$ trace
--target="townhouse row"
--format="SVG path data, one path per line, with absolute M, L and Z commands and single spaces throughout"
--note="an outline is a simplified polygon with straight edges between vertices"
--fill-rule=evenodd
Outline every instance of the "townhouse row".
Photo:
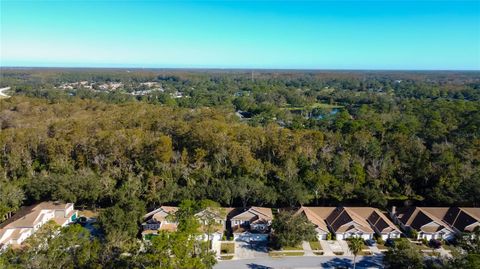
M 410 235 L 415 231 L 417 239 L 439 239 L 450 240 L 457 234 L 473 232 L 476 228 L 480 228 L 480 208 L 456 207 L 410 207 L 398 208 L 394 207 L 385 214 L 376 208 L 368 207 L 299 207 L 294 214 L 303 216 L 314 225 L 319 240 L 324 240 L 328 238 L 328 234 L 333 234 L 340 240 L 352 237 L 360 237 L 364 239 L 373 239 L 375 234 L 385 240 L 389 238 L 400 238 L 402 230 Z M 237 208 L 207 208 L 195 214 L 198 220 L 205 225 L 201 225 L 202 229 L 199 239 L 205 240 L 220 241 L 226 233 L 233 236 L 235 241 L 267 241 L 274 216 L 271 208 L 253 206 L 247 209 Z M 0 251 L 9 246 L 19 246 L 43 225 L 52 219 L 61 226 L 65 226 L 77 220 L 78 214 L 72 203 L 44 202 L 31 206 L 25 207 L 15 213 L 12 217 L 0 224 Z M 178 228 L 174 216 L 178 208 L 169 206 L 163 206 L 143 216 L 146 220 L 142 225 L 142 237 L 146 238 L 156 235 L 160 231 L 174 231 Z
M 406 232 L 416 231 L 417 235 L 417 239 L 427 239 L 425 240 L 438 239 L 449 240 L 454 238 L 455 234 L 470 233 L 474 231 L 478 226 L 480 229 L 480 208 L 458 207 L 411 207 L 399 208 L 393 207 L 389 213 L 392 219 Z
M 461 208 L 457 207 L 445 208 L 406 207 L 397 210 L 394 206 L 387 214 L 376 208 L 368 207 L 302 207 L 296 211 L 294 215 L 304 215 L 315 227 L 318 240 L 326 240 L 329 234 L 334 234 L 337 240 L 341 240 L 353 237 L 359 237 L 365 239 L 372 239 L 376 236 L 385 240 L 399 238 L 402 234 L 402 230 L 406 232 L 416 229 L 419 239 L 452 239 L 455 233 L 472 232 L 476 227 L 480 227 L 480 208 Z M 206 223 L 213 220 L 215 224 L 214 229 L 209 231 L 202 231 L 201 239 L 217 241 L 221 240 L 226 231 L 237 241 L 267 241 L 270 231 L 270 226 L 274 218 L 271 208 L 259 207 L 251 207 L 245 210 L 238 208 L 208 208 L 197 213 L 196 216 L 200 222 Z M 161 231 L 175 231 L 177 227 L 174 215 L 178 208 L 174 207 L 163 206 L 145 215 L 142 234 L 144 238 L 154 235 Z

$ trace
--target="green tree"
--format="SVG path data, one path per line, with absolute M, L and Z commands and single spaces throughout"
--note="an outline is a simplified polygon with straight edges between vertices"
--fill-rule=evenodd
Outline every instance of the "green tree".
M 203 269 L 210 269 L 215 265 L 216 260 L 213 252 L 198 247 L 198 241 L 188 233 L 182 232 L 176 232 L 172 233 L 161 233 L 152 239 L 151 244 L 147 246 L 146 253 L 140 258 L 142 266 L 147 268 L 186 269 L 194 268 Z
M 100 244 L 97 240 L 91 240 L 89 231 L 78 225 L 72 225 L 61 229 L 55 222 L 51 221 L 44 225 L 33 235 L 26 240 L 23 248 L 19 249 L 9 249 L 7 252 L 0 255 L 0 264 L 6 268 L 19 268 L 48 269 L 79 268 L 84 269 L 99 268 L 98 258 L 101 251 Z
M 315 227 L 307 220 L 305 216 L 301 215 L 296 215 L 289 211 L 283 211 L 276 215 L 271 225 L 274 241 L 279 248 L 285 246 L 291 246 L 295 247 L 303 241 L 316 240 L 316 234 Z
M 353 263 L 353 268 L 355 269 L 356 265 L 356 258 L 358 254 L 359 253 L 360 253 L 364 245 L 364 242 L 362 238 L 352 238 L 347 241 L 349 241 L 348 244 L 350 250 L 354 256 Z
M 138 232 L 138 226 L 141 221 L 145 211 L 143 203 L 137 200 L 132 200 L 127 203 L 122 203 L 105 209 L 101 211 L 98 218 L 98 222 L 103 231 L 104 231 L 107 242 L 112 242 L 107 246 L 112 247 L 111 251 L 114 252 L 121 251 L 119 252 L 125 251 L 134 246 L 136 241 L 135 239 Z
M 387 269 L 419 269 L 423 268 L 423 258 L 418 248 L 406 239 L 400 239 L 395 242 L 395 246 L 387 251 L 384 257 L 384 264 Z
M 22 189 L 16 186 L 11 183 L 5 182 L 0 181 L 0 222 L 6 219 L 4 217 L 9 217 L 10 213 L 18 210 L 20 206 L 25 198 L 24 193 Z

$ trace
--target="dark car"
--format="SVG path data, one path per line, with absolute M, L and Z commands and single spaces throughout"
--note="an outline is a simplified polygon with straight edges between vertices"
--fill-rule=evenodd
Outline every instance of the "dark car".
M 385 241 L 385 246 L 390 247 L 394 247 L 395 245 L 395 241 L 392 239 L 390 238 Z
M 376 244 L 375 240 L 369 239 L 367 240 L 365 240 L 365 244 L 368 246 L 376 246 Z
M 81 226 L 85 226 L 87 223 L 87 218 L 83 216 L 78 218 L 77 217 L 76 223 L 80 224 Z
M 441 241 L 440 241 L 436 239 L 431 239 L 429 242 L 429 246 L 436 249 L 440 248 L 442 244 Z

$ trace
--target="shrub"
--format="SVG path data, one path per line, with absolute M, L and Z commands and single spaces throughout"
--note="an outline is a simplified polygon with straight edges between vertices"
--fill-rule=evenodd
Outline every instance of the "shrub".
M 327 240 L 332 240 L 332 236 L 331 233 L 328 233 L 326 237 Z
M 410 229 L 408 233 L 409 237 L 413 239 L 417 239 L 418 237 L 418 232 L 416 230 L 412 229 Z

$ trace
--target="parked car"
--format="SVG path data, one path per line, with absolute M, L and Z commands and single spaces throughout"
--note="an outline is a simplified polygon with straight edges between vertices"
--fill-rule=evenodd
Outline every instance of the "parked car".
M 85 226 L 87 223 L 87 218 L 83 216 L 80 217 L 76 219 L 76 223 L 80 224 L 81 226 Z
M 365 239 L 365 244 L 368 246 L 375 246 L 377 245 L 375 241 L 376 240 L 371 239 L 367 239 L 366 241 Z
M 393 239 L 389 238 L 385 241 L 385 246 L 390 247 L 394 247 L 395 245 L 395 241 Z
M 431 239 L 429 242 L 429 246 L 436 249 L 440 248 L 442 244 L 441 241 L 440 241 L 436 239 Z

